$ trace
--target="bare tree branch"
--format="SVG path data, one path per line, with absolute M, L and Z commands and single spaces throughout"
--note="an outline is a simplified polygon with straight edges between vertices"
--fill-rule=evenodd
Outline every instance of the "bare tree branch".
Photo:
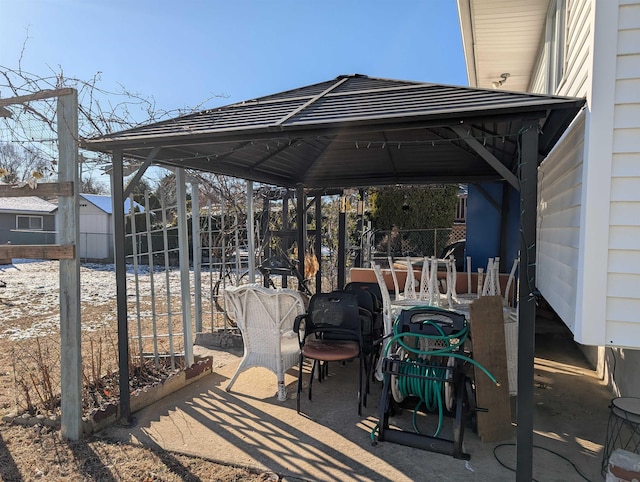
M 62 66 L 48 67 L 50 71 L 44 76 L 25 71 L 22 66 L 29 37 L 27 28 L 27 35 L 21 49 L 17 69 L 0 65 L 0 99 L 27 95 L 50 89 L 70 87 L 78 90 L 79 112 L 78 126 L 80 139 L 96 137 L 194 112 L 218 96 L 209 97 L 201 102 L 194 108 L 167 110 L 159 109 L 154 97 L 130 91 L 123 84 L 118 84 L 115 91 L 101 87 L 102 72 L 98 71 L 88 80 L 66 76 Z M 49 164 L 49 171 L 56 172 L 53 168 L 57 163 L 57 141 L 56 98 L 10 105 L 0 118 L 0 145 L 10 143 L 20 146 L 23 153 L 28 153 L 33 158 L 38 158 Z M 95 167 L 107 161 L 103 155 L 96 153 L 87 153 L 85 162 Z M 17 155 L 16 162 L 24 161 L 25 156 Z M 18 153 L 18 148 L 10 152 Z

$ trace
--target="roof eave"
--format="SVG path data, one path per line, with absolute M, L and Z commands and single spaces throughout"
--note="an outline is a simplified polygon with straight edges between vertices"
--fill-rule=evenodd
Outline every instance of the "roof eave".
M 470 1 L 471 0 L 457 0 L 458 12 L 463 49 L 467 74 L 468 85 L 473 87 L 477 86 L 476 63 L 473 34 Z
M 372 131 L 384 129 L 387 124 L 393 120 L 393 129 L 449 124 L 453 118 L 458 123 L 469 122 L 476 118 L 505 118 L 515 115 L 521 117 L 523 112 L 529 113 L 532 118 L 544 118 L 548 109 L 560 103 L 566 104 L 568 108 L 580 108 L 583 103 L 582 99 L 558 98 L 550 103 L 548 97 L 542 102 L 525 105 L 515 105 L 505 108 L 488 109 L 480 107 L 476 109 L 467 108 L 459 111 L 435 112 L 409 116 L 401 114 L 377 118 L 357 118 L 334 120 L 327 122 L 298 122 L 291 124 L 271 125 L 254 128 L 236 128 L 198 133 L 186 132 L 178 134 L 158 136 L 153 134 L 139 136 L 135 139 L 126 140 L 115 137 L 81 140 L 81 147 L 106 153 L 119 148 L 124 150 L 152 146 L 160 142 L 165 145 L 174 143 L 179 144 L 185 143 L 194 144 L 200 142 L 214 142 L 218 138 L 226 142 L 234 140 L 240 141 L 250 139 L 256 140 L 266 137 L 273 137 L 274 134 L 281 133 L 285 136 L 299 136 L 312 135 L 317 131 L 329 136 L 334 128 L 336 133 L 351 129 L 362 131 Z

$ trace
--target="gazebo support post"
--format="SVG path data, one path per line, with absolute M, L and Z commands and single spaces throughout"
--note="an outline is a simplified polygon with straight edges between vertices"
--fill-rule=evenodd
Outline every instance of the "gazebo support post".
M 316 288 L 315 292 L 318 293 L 322 292 L 322 194 L 318 191 L 315 198 L 315 235 L 314 246 L 319 268 L 315 276 L 315 280 Z
M 246 219 L 247 227 L 247 241 L 249 282 L 254 284 L 255 280 L 256 261 L 255 244 L 255 217 L 254 194 L 254 190 L 253 181 L 246 181 L 247 221 Z
M 194 288 L 193 292 L 194 302 L 194 311 L 195 329 L 196 333 L 202 333 L 202 289 L 201 284 L 202 278 L 201 274 L 202 256 L 202 246 L 200 226 L 199 182 L 197 178 L 189 176 L 188 181 L 191 187 L 192 219 L 191 217 L 192 231 L 192 254 Z
M 304 187 L 300 185 L 296 190 L 296 199 L 297 203 L 296 212 L 297 236 L 298 256 L 298 262 L 300 273 L 304 278 L 305 268 L 306 235 L 307 232 L 306 215 L 306 203 Z M 299 285 L 299 291 L 303 291 L 304 287 Z
M 533 395 L 536 302 L 535 281 L 536 246 L 537 186 L 538 151 L 538 119 L 531 119 L 523 122 L 521 138 L 521 150 L 519 170 L 520 194 L 521 244 L 520 248 L 521 258 L 519 274 L 520 298 L 518 305 L 519 322 L 518 333 L 518 375 L 516 471 L 516 481 L 521 482 L 532 480 L 533 458 L 533 413 L 534 399 Z
M 342 194 L 340 198 L 340 204 L 338 228 L 338 255 L 337 278 L 338 289 L 342 289 L 345 285 L 346 275 L 346 241 L 347 231 L 346 226 L 347 222 L 346 205 L 347 203 L 345 194 Z
M 178 227 L 179 262 L 180 270 L 182 305 L 183 308 L 182 313 L 184 345 L 184 356 L 185 368 L 191 367 L 194 363 L 193 346 L 193 337 L 190 280 L 189 257 L 188 238 L 187 215 L 186 177 L 184 169 L 178 167 L 175 171 Z
M 126 268 L 125 237 L 124 199 L 123 178 L 123 154 L 121 149 L 114 149 L 112 159 L 113 163 L 112 178 L 114 233 L 114 256 L 116 287 L 118 338 L 119 398 L 120 418 L 129 424 L 132 420 L 131 415 L 129 381 L 129 356 L 128 333 L 127 305 Z

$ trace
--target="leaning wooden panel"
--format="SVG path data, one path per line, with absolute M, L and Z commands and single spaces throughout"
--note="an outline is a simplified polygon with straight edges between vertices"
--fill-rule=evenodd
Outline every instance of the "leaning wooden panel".
M 511 421 L 511 412 L 505 339 L 503 309 L 503 300 L 501 296 L 485 296 L 473 301 L 470 306 L 470 326 L 474 360 L 481 364 L 491 372 L 501 385 L 497 386 L 482 374 L 477 372 L 475 377 L 477 406 L 488 409 L 486 413 L 478 412 L 478 434 L 484 442 L 495 442 L 513 438 L 513 427 Z
M 75 255 L 75 245 L 0 245 L 0 259 L 12 259 L 16 258 L 29 259 L 42 259 L 49 260 L 74 259 Z

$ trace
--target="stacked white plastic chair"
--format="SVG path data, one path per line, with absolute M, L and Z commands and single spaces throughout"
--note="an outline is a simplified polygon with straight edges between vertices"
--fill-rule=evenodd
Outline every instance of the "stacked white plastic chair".
M 394 299 L 399 300 L 399 299 L 403 299 L 403 295 L 400 291 L 399 288 L 399 284 L 396 272 L 394 266 L 393 258 L 392 257 L 388 257 L 388 263 L 394 286 Z
M 455 270 L 455 258 L 452 256 L 445 260 L 440 260 L 434 257 L 425 257 L 423 261 L 423 266 L 421 276 L 419 298 L 425 301 L 431 306 L 435 306 L 453 308 L 456 301 L 456 296 L 455 286 L 457 279 L 457 274 Z M 446 268 L 446 291 L 443 298 L 440 288 L 440 281 L 438 278 L 438 265 L 444 261 Z
M 413 266 L 412 262 L 411 257 L 407 257 L 407 271 L 404 290 L 403 297 L 409 299 L 417 299 L 418 292 L 416 292 L 416 283 Z
M 433 305 L 436 296 L 434 293 L 434 289 L 437 290 L 437 286 L 432 286 L 431 267 L 431 259 L 425 256 L 423 260 L 423 264 L 421 274 L 419 297 L 419 299 L 427 301 L 429 305 Z M 437 295 L 439 298 L 439 290 Z
M 490 258 L 488 260 L 486 272 L 486 277 L 484 280 L 481 296 L 488 296 L 501 295 L 500 291 L 499 272 L 499 265 L 500 257 Z
M 508 279 L 505 290 L 504 297 L 504 305 L 508 307 L 514 305 L 514 297 L 510 293 L 512 285 L 516 286 L 515 285 L 515 273 L 520 261 L 519 258 L 515 258 Z M 514 288 L 515 294 L 517 295 L 517 289 Z M 517 299 L 517 296 L 515 296 L 515 299 Z
M 385 339 L 381 348 L 382 355 L 384 355 L 385 350 L 387 345 L 388 337 L 393 331 L 393 321 L 394 323 L 391 307 L 391 298 L 380 266 L 375 263 L 370 263 L 373 269 L 382 295 L 383 308 L 382 312 L 383 316 L 383 326 Z M 378 380 L 382 380 L 382 364 L 383 356 L 379 356 L 378 365 L 377 363 L 375 375 Z
M 512 266 L 506 286 L 503 299 L 504 308 L 505 332 L 505 340 L 507 356 L 508 379 L 509 383 L 509 391 L 511 395 L 517 395 L 517 369 L 518 324 L 519 319 L 518 314 L 517 301 L 514 303 L 513 299 L 517 300 L 517 287 L 514 288 L 515 296 L 510 295 L 512 285 L 515 285 L 515 273 L 519 263 L 519 258 L 516 258 Z
M 457 293 L 456 289 L 457 281 L 457 273 L 455 257 L 452 254 L 447 261 L 447 301 L 450 309 L 452 309 L 456 301 L 457 303 Z
M 271 289 L 255 284 L 251 284 L 226 288 L 224 294 L 226 310 L 231 311 L 241 332 L 244 345 L 244 355 L 236 371 L 226 386 L 226 391 L 230 390 L 240 373 L 251 367 L 265 367 L 277 375 L 277 400 L 286 401 L 286 390 L 284 380 L 285 371 L 298 364 L 300 350 L 297 336 L 292 330 L 295 317 L 305 312 L 304 298 L 300 292 L 290 289 Z

